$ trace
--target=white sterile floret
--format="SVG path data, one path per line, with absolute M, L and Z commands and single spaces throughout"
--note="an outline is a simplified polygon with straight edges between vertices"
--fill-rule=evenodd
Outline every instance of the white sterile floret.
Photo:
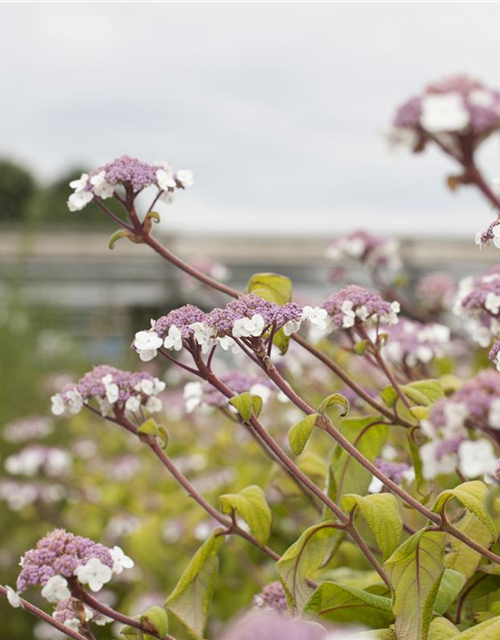
M 5 584 L 5 588 L 7 592 L 7 598 L 8 602 L 13 608 L 17 608 L 22 607 L 22 602 L 20 597 L 18 593 L 11 587 Z
M 119 394 L 119 390 L 117 385 L 113 382 L 113 378 L 110 373 L 102 378 L 102 381 L 105 388 L 107 401 L 111 404 L 113 404 L 118 400 Z
M 368 488 L 368 493 L 373 494 L 379 493 L 383 490 L 384 486 L 384 485 L 381 480 L 379 480 L 376 476 L 372 475 L 372 479 Z
M 163 345 L 163 340 L 154 331 L 150 330 L 151 331 L 140 331 L 135 334 L 135 339 L 133 345 L 142 361 L 147 362 L 156 357 L 158 349 Z
M 290 319 L 283 327 L 283 331 L 285 335 L 289 337 L 290 336 L 294 333 L 295 333 L 300 330 L 301 325 L 301 321 L 291 320 Z
M 115 574 L 120 574 L 125 569 L 129 569 L 134 567 L 134 563 L 132 559 L 125 554 L 122 549 L 118 546 L 114 546 L 111 551 L 111 555 L 113 560 L 113 567 L 112 569 Z
M 195 322 L 189 326 L 193 329 L 195 341 L 201 346 L 202 353 L 207 353 L 211 347 L 215 344 L 215 340 L 213 336 L 213 330 L 204 323 L 202 322 Z
M 188 382 L 184 387 L 183 393 L 183 397 L 185 402 L 185 408 L 187 413 L 191 413 L 201 404 L 203 397 L 203 388 L 201 382 Z
M 102 563 L 99 559 L 94 557 L 88 560 L 86 564 L 80 566 L 75 569 L 74 574 L 82 584 L 87 584 L 92 591 L 96 592 L 100 590 L 102 586 L 111 580 L 113 572 L 110 567 Z
M 391 312 L 384 314 L 380 317 L 380 322 L 387 324 L 397 324 L 399 320 L 398 315 L 400 311 L 400 303 L 397 301 L 393 301 L 391 304 Z
M 176 188 L 176 183 L 175 178 L 172 172 L 164 169 L 159 169 L 156 173 L 157 182 L 160 189 L 164 191 L 169 191 L 167 190 Z
M 158 159 L 154 161 L 153 165 L 161 168 L 168 172 L 171 172 L 172 168 L 172 164 L 170 161 L 163 159 Z
M 422 112 L 420 118 L 420 123 L 422 127 L 430 133 L 452 132 L 459 131 L 467 127 L 470 122 L 470 115 L 465 106 L 463 98 L 461 94 L 457 92 L 451 92 L 444 94 L 432 94 L 425 96 L 422 102 Z
M 141 401 L 140 397 L 136 396 L 130 396 L 127 400 L 125 404 L 125 409 L 131 412 L 135 412 L 138 411 L 141 405 Z
M 347 239 L 343 238 L 340 242 L 340 247 L 344 254 L 350 257 L 354 258 L 358 258 L 362 256 L 365 251 L 366 247 L 364 240 L 360 238 L 353 238 Z
M 83 173 L 79 179 L 76 179 L 70 182 L 69 185 L 71 188 L 75 190 L 75 193 L 79 193 L 85 190 L 88 184 L 89 176 L 89 174 L 85 173 Z
M 493 475 L 496 470 L 498 462 L 493 446 L 489 440 L 483 438 L 475 441 L 467 440 L 461 443 L 458 451 L 459 463 L 459 468 L 463 475 L 469 478 L 474 478 L 483 475 Z
M 62 600 L 64 600 L 70 597 L 71 593 L 69 589 L 67 580 L 62 576 L 58 575 L 53 575 L 47 582 L 40 593 L 49 603 L 56 603 Z
M 163 344 L 166 349 L 172 349 L 176 351 L 180 351 L 183 345 L 182 338 L 182 333 L 180 329 L 173 324 L 169 329 L 167 335 L 164 340 Z
M 115 187 L 110 183 L 106 179 L 105 175 L 105 171 L 101 171 L 101 172 L 93 176 L 90 180 L 90 182 L 93 186 L 93 191 L 95 195 L 102 199 L 106 199 L 113 196 Z
M 191 170 L 179 170 L 176 174 L 176 179 L 180 182 L 183 187 L 191 187 L 194 183 L 193 174 Z
M 80 191 L 74 193 L 69 196 L 67 203 L 68 209 L 73 212 L 79 211 L 84 209 L 89 202 L 91 202 L 94 197 L 92 191 Z
M 468 409 L 466 404 L 462 403 L 449 402 L 444 407 L 443 411 L 446 422 L 444 429 L 448 438 L 456 437 L 464 433 L 464 423 L 469 414 Z
M 482 236 L 484 232 L 484 230 L 481 230 L 477 232 L 475 236 L 475 244 L 481 246 L 482 246 Z
M 236 354 L 241 354 L 242 350 L 239 346 L 234 340 L 234 339 L 229 336 L 225 336 L 218 338 L 217 342 L 221 347 L 225 351 L 231 350 L 231 353 Z
M 475 106 L 486 107 L 492 106 L 494 100 L 493 96 L 491 92 L 480 89 L 475 89 L 469 93 L 467 98 L 468 98 L 469 103 Z
M 353 302 L 350 300 L 346 300 L 342 303 L 341 310 L 343 314 L 342 327 L 347 328 L 354 326 L 355 322 L 355 313 L 353 310 Z
M 70 629 L 76 632 L 78 632 L 82 623 L 79 619 L 75 617 L 76 618 L 67 619 L 64 621 L 64 625 Z M 54 612 L 53 617 L 55 617 L 55 613 Z
M 255 314 L 250 318 L 242 318 L 235 321 L 233 326 L 232 333 L 234 337 L 257 337 L 262 335 L 265 325 L 265 321 L 261 314 Z
M 497 314 L 500 310 L 500 296 L 492 292 L 488 292 L 485 299 L 485 308 L 493 314 Z
M 64 414 L 65 410 L 65 404 L 61 394 L 57 393 L 51 397 L 51 401 L 52 405 L 51 410 L 53 414 L 58 416 Z
M 496 397 L 491 403 L 489 412 L 488 417 L 488 423 L 492 428 L 500 430 L 500 399 Z
M 328 315 L 326 309 L 318 307 L 305 306 L 303 310 L 301 321 L 308 320 L 312 325 L 321 330 L 326 329 L 327 324 L 326 320 Z
M 143 392 L 146 395 L 152 395 L 155 390 L 155 386 L 157 379 L 154 381 L 148 379 L 144 379 L 135 385 L 135 390 Z
M 146 410 L 152 413 L 158 412 L 162 410 L 163 405 L 161 400 L 155 396 L 152 396 L 148 398 L 148 399 L 145 406 Z

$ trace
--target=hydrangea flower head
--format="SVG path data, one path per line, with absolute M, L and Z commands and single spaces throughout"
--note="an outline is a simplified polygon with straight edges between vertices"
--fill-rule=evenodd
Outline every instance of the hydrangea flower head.
M 110 620 L 76 598 L 71 597 L 58 602 L 53 614 L 54 619 L 75 631 L 80 632 L 82 626 L 86 623 L 90 621 L 98 625 L 102 625 Z
M 328 258 L 336 263 L 342 263 L 347 259 L 357 260 L 372 268 L 385 268 L 393 270 L 398 270 L 401 266 L 401 262 L 399 254 L 399 243 L 393 239 L 376 236 L 365 230 L 357 230 L 339 238 L 334 241 L 328 246 L 326 254 Z
M 410 129 L 421 135 L 437 135 L 443 133 L 470 133 L 483 139 L 490 133 L 500 127 L 500 92 L 487 87 L 481 82 L 462 75 L 449 78 L 443 81 L 429 85 L 421 94 L 410 99 L 397 110 L 394 120 L 395 127 L 403 129 Z
M 335 327 L 346 329 L 367 323 L 385 324 L 389 325 L 397 323 L 400 306 L 398 302 L 389 303 L 383 300 L 380 295 L 357 285 L 351 285 L 329 297 L 322 305 L 327 312 Z
M 426 365 L 434 359 L 445 356 L 445 349 L 450 340 L 450 329 L 444 325 L 431 323 L 427 324 L 402 318 L 398 324 L 387 327 L 389 338 L 383 349 L 383 353 L 391 363 L 410 368 L 420 365 Z
M 103 416 L 107 416 L 112 412 L 119 412 L 128 411 L 134 413 L 143 409 L 150 412 L 160 411 L 162 407 L 161 400 L 157 397 L 165 389 L 165 383 L 145 372 L 128 372 L 106 365 L 99 365 L 89 372 L 75 385 L 66 385 L 59 394 L 52 397 L 53 413 L 60 415 L 66 411 L 70 413 L 77 413 L 85 404 L 89 404 L 92 400 L 96 402 Z M 79 399 L 75 408 L 75 398 Z
M 254 596 L 253 601 L 254 606 L 260 609 L 277 611 L 279 613 L 284 613 L 288 610 L 286 596 L 283 586 L 278 580 L 265 586 L 260 593 Z
M 415 294 L 418 301 L 428 312 L 438 313 L 445 311 L 451 308 L 456 291 L 456 283 L 448 273 L 436 271 L 438 272 L 432 272 L 424 276 L 418 283 Z
M 493 338 L 500 337 L 500 268 L 495 267 L 476 277 L 469 277 L 460 281 L 458 291 L 453 310 L 455 314 L 461 317 L 465 322 L 465 328 L 474 340 L 484 347 L 488 347 Z
M 56 529 L 40 540 L 34 549 L 28 551 L 21 560 L 22 570 L 17 580 L 17 590 L 23 593 L 28 587 L 38 584 L 45 588 L 52 578 L 48 595 L 60 595 L 64 593 L 66 579 L 74 576 L 76 571 L 87 564 L 92 559 L 111 570 L 113 566 L 113 558 L 110 550 L 103 545 L 86 538 L 74 535 L 62 529 Z

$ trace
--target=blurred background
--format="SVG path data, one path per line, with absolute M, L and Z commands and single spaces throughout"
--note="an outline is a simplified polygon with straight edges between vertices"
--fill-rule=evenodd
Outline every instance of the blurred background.
M 491 209 L 473 189 L 450 192 L 444 178 L 456 168 L 433 148 L 418 156 L 391 148 L 386 137 L 395 107 L 430 81 L 463 71 L 499 88 L 498 52 L 499 5 L 476 3 L 129 3 L 4 4 L 0 8 L 1 101 L 0 153 L 0 583 L 14 583 L 18 556 L 55 524 L 120 545 L 142 562 L 142 587 L 109 596 L 111 601 L 127 595 L 126 607 L 139 612 L 145 593 L 160 596 L 175 584 L 187 555 L 165 551 L 165 542 L 183 543 L 190 553 L 207 533 L 202 518 L 169 482 L 149 477 L 149 467 L 130 442 L 85 418 L 55 422 L 49 416 L 49 397 L 64 383 L 100 362 L 137 369 L 140 364 L 129 348 L 132 335 L 155 317 L 189 301 L 208 308 L 221 301 L 186 279 L 145 248 L 121 241 L 111 253 L 106 244 L 114 228 L 93 206 L 72 214 L 66 208 L 70 180 L 125 153 L 150 162 L 162 157 L 194 172 L 195 185 L 163 209 L 157 234 L 173 252 L 240 289 L 252 273 L 269 269 L 292 277 L 298 299 L 319 303 L 344 277 L 328 259 L 328 245 L 342 235 L 359 228 L 398 239 L 403 266 L 390 276 L 410 293 L 429 272 L 446 273 L 451 282 L 497 262 L 496 248 L 479 252 L 473 235 L 490 221 Z M 174 453 L 214 496 L 238 483 L 248 484 L 269 471 L 258 465 L 237 476 L 238 459 L 224 476 L 231 439 L 229 426 L 208 437 L 203 418 L 178 440 Z M 38 626 L 0 602 L 3 616 L 0 640 L 56 637 L 50 629 Z M 15 466 L 11 458 L 39 440 L 41 446 L 64 451 L 55 468 Z M 224 620 L 253 595 L 228 582 L 217 616 Z M 498 136 L 483 144 L 479 159 L 489 180 L 500 176 Z M 349 280 L 368 284 L 373 274 L 355 261 L 350 267 Z M 182 400 L 175 391 L 169 399 L 170 416 L 181 418 Z M 228 553 L 224 572 L 232 576 L 234 558 Z M 176 385 L 174 372 L 154 371 Z M 160 491 L 159 498 L 150 496 L 151 481 Z

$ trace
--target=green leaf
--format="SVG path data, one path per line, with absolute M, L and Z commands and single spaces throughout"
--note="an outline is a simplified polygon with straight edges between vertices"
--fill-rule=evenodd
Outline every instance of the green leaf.
M 389 385 L 384 388 L 380 394 L 381 399 L 388 408 L 393 408 L 395 405 L 399 397 L 397 392 L 392 385 Z
M 416 405 L 411 407 L 409 411 L 413 417 L 420 421 L 424 420 L 428 418 L 430 413 L 430 406 L 424 406 Z
M 400 516 L 398 502 L 396 498 L 391 494 L 387 493 L 375 494 L 364 497 L 358 495 L 348 494 L 343 496 L 341 502 L 341 508 L 351 513 L 356 506 L 365 519 L 372 532 L 384 558 L 388 558 L 398 546 L 400 541 L 403 530 L 403 524 Z
M 397 640 L 395 632 L 391 629 L 381 629 L 379 630 L 357 633 L 354 634 L 349 637 L 349 640 Z
M 459 629 L 449 620 L 442 617 L 438 617 L 433 619 L 430 625 L 429 631 L 428 640 L 450 640 L 456 636 L 460 633 Z
M 242 418 L 244 422 L 248 422 L 252 415 L 259 416 L 263 405 L 262 397 L 248 393 L 250 392 L 244 392 L 229 399 L 229 404 L 235 407 Z
M 366 340 L 361 340 L 355 343 L 354 347 L 354 351 L 359 355 L 363 356 L 366 352 L 366 350 L 369 344 L 370 344 L 370 340 L 364 339 Z
M 346 416 L 349 411 L 349 402 L 343 395 L 336 393 L 330 395 L 322 401 L 319 407 L 318 411 L 323 414 L 330 408 L 334 406 L 339 408 L 339 416 L 342 417 Z
M 126 625 L 120 628 L 120 633 L 128 640 L 143 640 L 143 632 L 139 629 Z
M 289 602 L 293 607 L 300 611 L 309 599 L 311 594 L 311 588 L 306 582 L 318 568 L 322 566 L 323 562 L 328 556 L 337 530 L 334 526 L 333 520 L 309 527 L 300 537 L 282 556 L 276 564 L 276 570 L 282 583 Z
M 137 430 L 139 434 L 142 434 L 154 436 L 158 435 L 158 426 L 156 422 L 153 418 L 150 418 L 141 424 Z
M 426 640 L 433 612 L 434 603 L 437 595 L 444 568 L 444 552 L 446 540 L 446 534 L 442 532 L 430 531 L 423 529 L 412 536 L 397 549 L 385 563 L 386 570 L 393 589 L 393 612 L 395 616 L 395 629 L 398 640 Z
M 443 574 L 434 606 L 434 610 L 441 615 L 444 615 L 448 610 L 457 597 L 466 582 L 465 576 L 460 572 L 450 569 L 445 569 Z
M 461 572 L 467 580 L 474 575 L 483 557 L 464 543 L 450 536 L 449 540 L 450 550 L 446 555 L 445 560 L 445 567 Z M 463 533 L 478 543 L 487 548 L 491 546 L 493 538 L 490 528 L 481 523 L 472 513 L 466 512 L 460 520 L 455 526 Z
M 229 515 L 235 512 L 244 520 L 261 546 L 265 546 L 271 534 L 272 514 L 263 491 L 258 485 L 252 485 L 235 494 L 227 494 L 220 496 L 219 500 L 222 512 Z
M 217 576 L 219 562 L 217 554 L 225 539 L 223 535 L 216 535 L 222 531 L 219 529 L 214 532 L 198 550 L 193 557 L 176 586 L 166 601 L 165 606 L 179 621 L 188 632 L 198 640 L 202 639 L 206 623 L 208 611 Z
M 490 530 L 493 536 L 497 537 L 500 531 L 499 523 L 492 519 L 487 511 L 485 502 L 488 489 L 487 485 L 481 481 L 469 481 L 461 484 L 453 489 L 446 490 L 439 494 L 432 511 L 439 512 L 444 510 L 448 501 L 456 499 L 470 512 L 474 514 L 479 521 Z
M 289 445 L 295 455 L 300 455 L 303 451 L 313 429 L 318 415 L 316 414 L 312 414 L 307 416 L 302 420 L 291 427 L 288 434 Z
M 283 328 L 280 328 L 275 334 L 273 338 L 273 343 L 279 350 L 281 355 L 285 355 L 287 353 L 290 341 L 290 336 L 285 335 Z
M 259 273 L 253 275 L 248 282 L 246 289 L 247 293 L 252 293 L 264 299 L 275 303 L 281 306 L 291 301 L 292 295 L 293 284 L 290 278 L 274 273 Z
M 497 616 L 472 627 L 453 637 L 453 640 L 499 640 L 500 636 L 500 617 Z
M 329 472 L 328 493 L 334 501 L 339 501 L 341 496 L 347 493 L 351 494 L 364 495 L 367 491 L 373 475 L 344 450 L 340 445 L 336 445 L 333 451 Z M 387 425 L 380 424 L 380 419 L 374 416 L 370 416 L 362 418 L 346 418 L 341 421 L 339 429 L 344 436 L 367 458 L 372 462 L 379 456 L 387 438 L 388 430 Z
M 162 448 L 165 450 L 167 449 L 169 441 L 169 435 L 167 429 L 162 425 L 158 425 L 158 435 L 160 439 Z
M 344 623 L 355 623 L 364 624 L 373 628 L 386 628 L 394 619 L 391 608 L 391 599 L 365 591 L 356 587 L 344 585 L 333 582 L 323 582 L 314 592 L 304 608 L 303 614 L 321 617 L 333 622 Z
M 140 620 L 143 627 L 152 633 L 158 635 L 162 638 L 168 634 L 169 624 L 168 615 L 164 608 L 157 606 L 153 606 L 140 616 Z
M 434 403 L 438 400 L 444 398 L 444 392 L 439 380 L 430 379 L 428 380 L 421 380 L 402 386 L 402 389 L 407 398 L 416 405 L 424 406 L 428 406 Z

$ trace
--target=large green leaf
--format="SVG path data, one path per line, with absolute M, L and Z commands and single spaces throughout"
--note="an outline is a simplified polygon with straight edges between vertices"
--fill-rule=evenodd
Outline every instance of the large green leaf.
M 168 611 L 172 613 L 194 638 L 201 639 L 205 629 L 208 611 L 217 576 L 219 562 L 217 554 L 225 539 L 223 535 L 217 535 L 222 530 L 216 530 L 206 542 L 196 552 L 173 591 L 167 599 L 165 605 Z
M 340 446 L 336 445 L 333 451 L 329 472 L 328 493 L 335 501 L 339 501 L 342 495 L 349 494 L 365 495 L 372 479 L 372 474 L 368 471 Z M 345 418 L 340 422 L 339 431 L 367 458 L 372 462 L 379 456 L 387 438 L 388 432 L 388 426 L 377 423 L 379 419 L 375 415 L 362 418 Z
M 500 640 L 500 617 L 497 616 L 468 629 L 459 634 L 460 635 L 453 636 L 453 640 Z
M 450 549 L 445 558 L 445 567 L 461 572 L 467 580 L 474 575 L 482 559 L 482 555 L 454 537 L 450 536 L 449 541 Z M 473 513 L 466 512 L 460 520 L 455 526 L 463 533 L 484 547 L 489 548 L 493 541 L 493 536 L 490 529 L 480 522 Z
M 441 384 L 438 380 L 430 379 L 426 380 L 421 380 L 402 386 L 403 392 L 412 403 L 418 406 L 429 406 L 433 404 L 444 397 L 444 391 Z
M 388 558 L 394 550 L 398 547 L 403 530 L 403 524 L 400 516 L 398 502 L 396 498 L 391 494 L 387 493 L 375 494 L 364 497 L 359 495 L 349 494 L 343 496 L 341 502 L 341 506 L 345 511 L 352 512 L 354 508 L 358 508 L 369 526 L 382 553 L 384 558 Z
M 466 581 L 465 576 L 460 572 L 450 569 L 445 569 L 443 574 L 434 606 L 434 610 L 441 615 L 445 614 L 460 592 Z
M 431 531 L 423 529 L 412 536 L 397 549 L 385 563 L 386 570 L 393 589 L 393 612 L 395 616 L 395 629 L 398 640 L 426 640 L 433 613 L 434 605 L 444 568 L 444 553 L 446 536 L 443 532 Z
M 259 543 L 263 547 L 267 542 L 271 534 L 272 516 L 271 511 L 267 503 L 265 495 L 262 489 L 256 485 L 252 485 L 235 494 L 226 494 L 219 497 L 222 513 L 229 514 L 235 512 L 244 520 Z
M 393 630 L 388 628 L 389 629 L 383 629 L 365 632 L 357 633 L 349 636 L 349 640 L 397 640 L 396 634 Z
M 431 622 L 428 636 L 428 640 L 450 640 L 456 637 L 460 632 L 458 628 L 449 620 L 443 617 L 436 617 Z
M 293 285 L 291 279 L 285 276 L 274 273 L 257 273 L 252 276 L 247 284 L 246 291 L 257 295 L 262 298 L 275 303 L 281 306 L 291 301 Z
M 159 606 L 153 606 L 140 616 L 140 621 L 144 628 L 151 632 L 155 636 L 148 634 L 145 635 L 145 640 L 151 639 L 152 640 L 156 637 L 164 638 L 167 635 L 169 627 L 168 615 L 164 608 Z
M 391 608 L 391 602 L 390 598 L 374 594 L 358 588 L 333 582 L 323 582 L 314 592 L 304 608 L 304 614 L 321 617 L 333 622 L 346 623 L 359 623 L 374 628 L 386 628 L 394 619 Z
M 462 484 L 452 489 L 443 491 L 437 498 L 432 511 L 441 512 L 446 506 L 447 502 L 453 499 L 457 499 L 468 511 L 474 514 L 479 521 L 489 529 L 495 538 L 500 532 L 499 520 L 491 517 L 486 508 L 485 502 L 488 491 L 487 485 L 481 481 L 470 481 Z
M 311 595 L 312 591 L 311 585 L 307 584 L 307 579 L 311 577 L 316 570 L 321 567 L 324 561 L 329 555 L 331 548 L 335 541 L 335 535 L 337 531 L 332 521 L 315 525 L 306 530 L 300 537 L 282 556 L 276 564 L 276 570 L 285 590 L 289 603 L 297 610 L 301 611 Z
M 288 434 L 289 445 L 295 455 L 300 455 L 303 451 L 314 427 L 317 418 L 317 414 L 312 414 L 307 416 L 302 420 L 291 427 Z

